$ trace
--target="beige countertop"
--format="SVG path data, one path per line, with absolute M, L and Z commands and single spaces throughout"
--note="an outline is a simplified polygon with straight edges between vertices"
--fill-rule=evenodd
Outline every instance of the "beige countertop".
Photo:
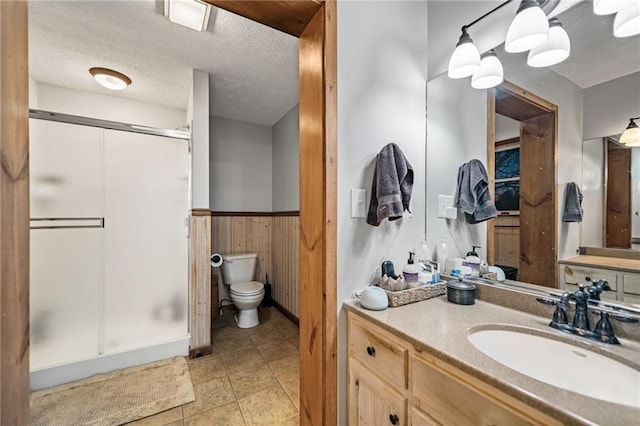
M 596 267 L 617 270 L 628 272 L 633 272 L 640 273 L 640 260 L 602 256 L 586 255 L 580 255 L 572 257 L 558 260 L 559 264 L 573 265 L 591 267 Z
M 364 310 L 356 300 L 345 302 L 344 307 L 351 313 L 355 313 L 411 343 L 417 350 L 428 352 L 442 359 L 514 397 L 567 424 L 632 425 L 640 424 L 640 409 L 595 399 L 549 385 L 517 372 L 499 363 L 483 353 L 470 343 L 467 337 L 469 331 L 489 325 L 501 328 L 528 328 L 533 333 L 568 342 L 608 356 L 640 370 L 640 342 L 620 338 L 621 346 L 593 342 L 548 328 L 550 319 L 536 316 L 478 300 L 471 306 L 458 305 L 448 302 L 445 295 L 435 298 L 399 307 L 378 311 Z

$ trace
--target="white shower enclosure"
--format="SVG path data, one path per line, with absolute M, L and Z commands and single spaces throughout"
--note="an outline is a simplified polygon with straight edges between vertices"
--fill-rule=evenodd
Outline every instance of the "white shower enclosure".
M 39 389 L 119 368 L 188 353 L 188 161 L 188 140 L 179 139 L 31 118 L 30 123 L 30 235 L 31 243 L 30 266 L 30 361 L 32 389 Z

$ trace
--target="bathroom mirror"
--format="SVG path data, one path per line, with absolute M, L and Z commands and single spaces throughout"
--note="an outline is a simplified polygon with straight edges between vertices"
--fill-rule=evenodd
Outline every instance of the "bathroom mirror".
M 623 132 L 631 117 L 640 115 L 640 35 L 622 39 L 613 38 L 612 31 L 614 15 L 600 16 L 593 14 L 592 2 L 582 2 L 558 15 L 571 40 L 571 56 L 561 64 L 547 68 L 532 68 L 526 65 L 527 53 L 514 54 L 506 53 L 498 45 L 496 52 L 504 67 L 504 79 L 557 105 L 558 110 L 556 158 L 556 187 L 557 221 L 555 250 L 549 250 L 548 255 L 558 259 L 575 256 L 579 246 L 605 246 L 594 241 L 604 240 L 604 180 L 595 177 L 582 154 L 586 151 L 600 149 L 603 162 L 604 137 Z M 463 155 L 464 160 L 475 158 L 487 160 L 486 145 L 486 122 L 487 100 L 486 91 L 471 88 L 470 79 L 450 80 L 445 73 L 429 80 L 427 87 L 428 107 L 428 158 L 433 146 L 444 145 L 439 127 L 445 127 L 443 120 L 445 111 L 452 123 L 459 127 L 454 130 L 466 141 L 457 143 L 449 137 L 447 149 L 453 154 Z M 575 182 L 583 191 L 585 214 L 581 223 L 562 222 L 565 189 L 568 182 Z M 462 256 L 467 243 L 459 222 L 447 229 L 442 225 L 443 219 L 429 219 L 430 228 L 443 229 L 453 237 L 459 237 L 458 250 Z M 508 120 L 496 124 L 495 141 L 513 139 L 518 126 Z M 551 289 L 507 280 L 505 286 L 523 286 L 531 291 L 543 291 L 547 294 Z M 509 217 L 517 217 L 517 207 L 507 203 L 504 210 Z M 632 175 L 631 187 L 638 188 L 640 181 Z M 453 161 L 448 166 L 456 169 L 462 161 Z M 587 140 L 598 140 L 599 146 L 594 142 L 588 146 L 582 143 Z M 600 209 L 592 209 L 593 203 L 599 203 Z M 599 215 L 600 222 L 592 222 L 593 217 Z M 640 235 L 640 226 L 631 229 Z M 429 159 L 428 167 L 436 168 Z M 603 170 L 604 164 L 600 162 L 599 167 Z M 459 21 L 451 24 L 459 27 Z M 477 148 L 483 142 L 484 149 Z M 430 19 L 439 19 L 430 14 Z M 633 212 L 632 217 L 640 222 Z

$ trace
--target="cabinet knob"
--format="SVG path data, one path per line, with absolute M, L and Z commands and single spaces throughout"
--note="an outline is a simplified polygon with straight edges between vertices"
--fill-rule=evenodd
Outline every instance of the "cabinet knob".
M 392 425 L 396 425 L 399 424 L 399 417 L 395 414 L 390 414 L 389 417 L 389 419 Z
M 373 356 L 375 356 L 375 348 L 371 346 L 369 346 L 368 345 L 367 350 L 368 355 Z

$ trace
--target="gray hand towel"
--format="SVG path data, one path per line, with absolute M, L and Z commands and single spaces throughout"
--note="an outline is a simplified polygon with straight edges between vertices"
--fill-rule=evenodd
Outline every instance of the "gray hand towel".
M 565 204 L 563 214 L 563 222 L 582 222 L 583 211 L 581 205 L 583 197 L 580 189 L 576 183 L 572 182 L 567 184 L 565 192 Z
M 402 218 L 404 210 L 409 211 L 409 205 L 413 183 L 413 169 L 400 148 L 393 142 L 383 147 L 377 157 L 372 186 L 370 204 L 366 222 L 371 225 L 378 226 L 385 217 L 390 221 Z
M 468 223 L 475 224 L 493 218 L 497 217 L 497 210 L 490 196 L 488 184 L 488 178 L 486 170 L 481 161 L 474 159 L 459 167 L 457 179 L 457 188 L 455 198 L 455 206 L 464 212 Z

